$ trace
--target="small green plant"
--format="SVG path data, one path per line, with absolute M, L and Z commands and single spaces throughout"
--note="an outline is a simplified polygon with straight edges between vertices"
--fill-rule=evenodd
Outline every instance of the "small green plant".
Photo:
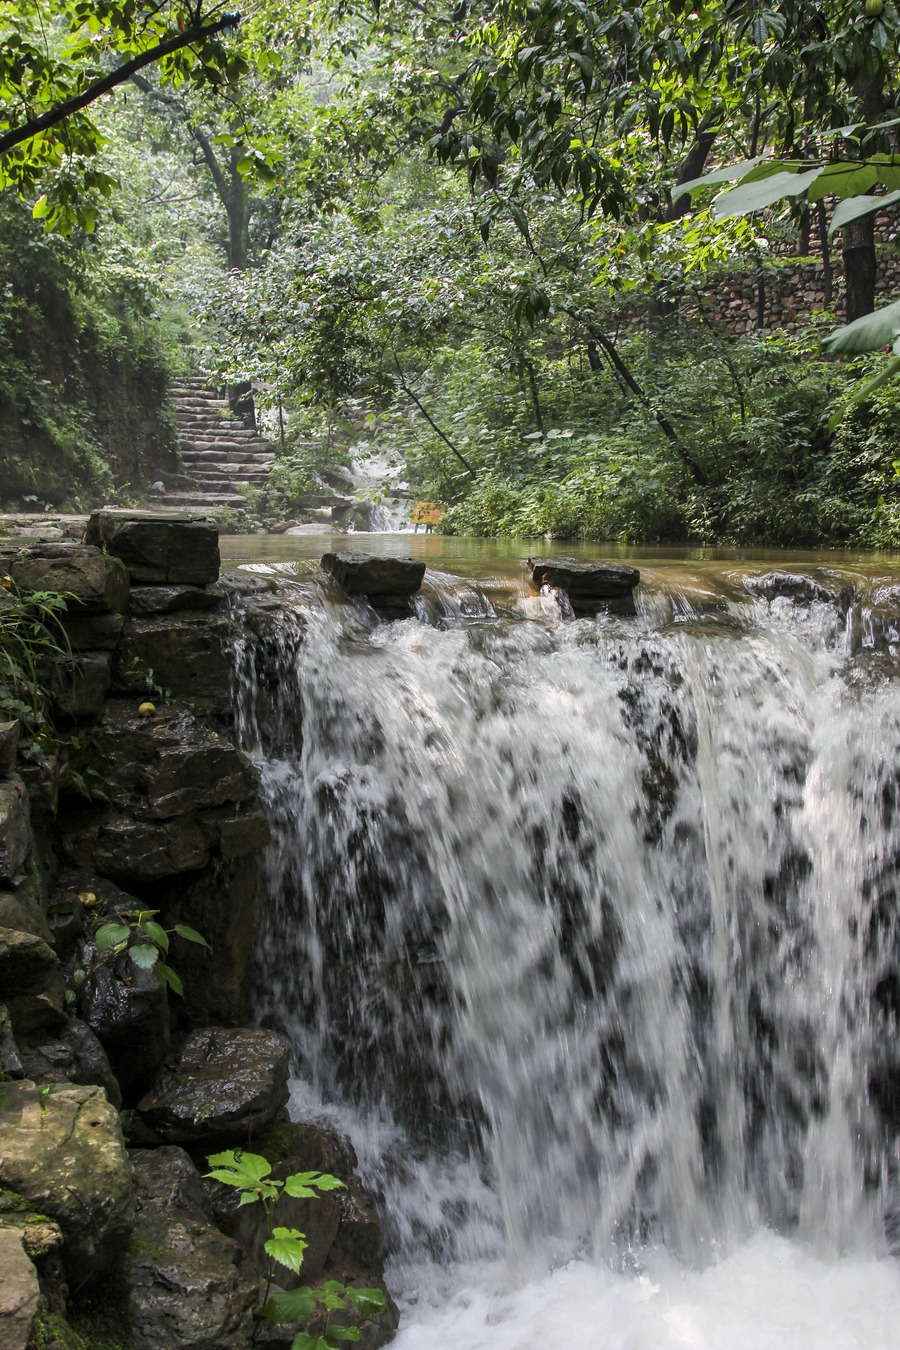
M 137 967 L 144 970 L 153 970 L 161 985 L 171 988 L 179 996 L 183 996 L 183 985 L 179 976 L 161 957 L 168 955 L 171 935 L 176 935 L 192 943 L 208 947 L 206 939 L 190 926 L 179 923 L 167 930 L 156 921 L 157 910 L 133 910 L 121 912 L 113 921 L 101 923 L 93 936 L 99 957 L 108 959 L 125 951 Z
M 337 1350 L 341 1343 L 361 1340 L 361 1332 L 357 1327 L 332 1324 L 332 1314 L 352 1309 L 364 1315 L 380 1311 L 385 1305 L 384 1295 L 377 1289 L 347 1286 L 337 1281 L 329 1281 L 319 1288 L 306 1286 L 270 1295 L 276 1263 L 296 1273 L 300 1271 L 307 1244 L 304 1234 L 296 1229 L 274 1225 L 274 1211 L 281 1194 L 303 1199 L 315 1198 L 318 1193 L 344 1188 L 344 1183 L 332 1175 L 315 1171 L 295 1173 L 281 1181 L 271 1176 L 271 1165 L 265 1157 L 240 1150 L 230 1150 L 207 1158 L 211 1169 L 206 1176 L 240 1191 L 239 1206 L 260 1202 L 264 1207 L 270 1236 L 263 1246 L 269 1258 L 261 1314 L 276 1324 L 308 1323 L 317 1316 L 323 1320 L 322 1328 L 315 1333 L 300 1331 L 293 1338 L 291 1350 Z
M 48 672 L 55 666 L 72 666 L 73 654 L 61 617 L 67 610 L 67 597 L 63 594 L 50 591 L 35 591 L 22 596 L 9 576 L 0 574 L 0 717 L 20 720 L 27 735 L 38 737 L 52 730 L 46 685 Z

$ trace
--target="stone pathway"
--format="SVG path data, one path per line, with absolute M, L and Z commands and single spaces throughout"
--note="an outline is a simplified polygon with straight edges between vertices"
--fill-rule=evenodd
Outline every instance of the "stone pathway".
M 265 485 L 275 456 L 275 448 L 254 430 L 247 429 L 241 421 L 229 413 L 227 400 L 218 397 L 207 388 L 201 378 L 189 377 L 172 386 L 171 397 L 175 411 L 184 473 L 194 481 L 195 488 L 166 492 L 162 505 L 207 511 L 217 507 L 246 508 L 246 500 L 237 489 L 242 485 L 261 487 Z

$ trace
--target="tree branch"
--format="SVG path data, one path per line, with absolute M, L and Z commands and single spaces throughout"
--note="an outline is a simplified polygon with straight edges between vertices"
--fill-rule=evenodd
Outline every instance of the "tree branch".
M 477 474 L 474 468 L 435 422 L 411 388 L 407 384 L 395 352 L 393 353 L 399 385 L 419 410 L 432 429 L 449 448 L 457 459 L 461 462 L 471 476 L 477 479 Z
M 237 15 L 225 15 L 214 23 L 206 25 L 197 24 L 164 40 L 153 47 L 127 61 L 90 85 L 79 94 L 57 104 L 45 113 L 26 122 L 0 136 L 0 155 L 45 130 L 56 125 L 129 79 L 139 70 L 193 43 L 204 40 L 236 24 Z

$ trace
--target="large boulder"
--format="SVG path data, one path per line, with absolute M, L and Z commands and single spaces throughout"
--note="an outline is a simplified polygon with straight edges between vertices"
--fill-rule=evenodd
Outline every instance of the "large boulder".
M 62 1261 L 71 1288 L 96 1282 L 118 1266 L 130 1242 L 133 1213 L 132 1179 L 117 1112 L 99 1088 L 61 1084 L 39 1088 L 28 1080 L 4 1084 L 0 1099 L 0 1136 L 3 1142 L 0 1158 L 0 1186 L 18 1193 L 35 1209 L 58 1223 L 63 1235 Z
M 172 1057 L 137 1107 L 146 1121 L 165 1142 L 195 1144 L 229 1137 L 247 1140 L 271 1122 L 287 1103 L 290 1048 L 285 1038 L 271 1031 L 241 1029 L 205 1028 L 191 1033 L 179 1054 Z
M 184 515 L 109 509 L 92 512 L 85 533 L 85 543 L 101 546 L 104 552 L 124 562 L 134 585 L 156 584 L 205 586 L 215 581 L 219 571 L 218 527 L 212 520 Z
M 425 563 L 411 558 L 379 557 L 349 550 L 324 554 L 321 560 L 322 569 L 331 574 L 348 596 L 365 596 L 374 609 L 386 617 L 404 617 L 411 612 L 411 597 L 419 590 L 425 571 Z
M 222 595 L 213 590 L 191 585 L 157 585 L 153 586 L 132 586 L 129 601 L 129 612 L 134 618 L 193 611 L 205 612 L 222 605 Z
M 598 563 L 565 557 L 548 558 L 532 557 L 526 561 L 533 583 L 539 589 L 545 586 L 555 587 L 565 591 L 576 614 L 592 614 L 601 610 L 623 615 L 635 614 L 634 591 L 641 579 L 638 569 L 622 564 Z
M 129 1285 L 129 1294 L 134 1350 L 244 1350 L 251 1340 L 251 1315 L 258 1283 L 241 1272 L 239 1246 L 211 1223 L 209 1202 L 200 1176 L 187 1154 L 177 1147 L 164 1147 L 149 1151 L 134 1151 L 132 1161 L 137 1208 Z

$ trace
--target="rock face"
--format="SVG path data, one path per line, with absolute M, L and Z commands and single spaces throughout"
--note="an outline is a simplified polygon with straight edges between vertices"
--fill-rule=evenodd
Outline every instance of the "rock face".
M 130 1306 L 135 1350 L 245 1350 L 251 1335 L 250 1315 L 256 1295 L 256 1278 L 240 1271 L 241 1253 L 237 1243 L 217 1230 L 211 1222 L 209 1202 L 199 1173 L 181 1148 L 165 1147 L 150 1151 L 136 1151 L 132 1158 L 137 1209 L 130 1275 Z
M 36 1269 L 24 1251 L 21 1232 L 13 1228 L 0 1227 L 0 1350 L 26 1350 L 29 1344 L 35 1319 L 39 1309 L 40 1293 Z
M 85 532 L 85 543 L 102 547 L 104 553 L 120 560 L 127 569 L 133 584 L 186 585 L 205 586 L 215 581 L 219 571 L 218 529 L 213 521 L 183 515 L 103 509 L 92 513 Z
M 13 776 L 0 781 L 0 881 L 12 881 L 22 869 L 30 848 L 30 815 L 28 798 L 21 778 Z
M 0 1136 L 4 1142 L 0 1159 L 0 1185 L 21 1194 L 34 1208 L 56 1221 L 63 1233 L 62 1261 L 71 1287 L 94 1283 L 117 1266 L 130 1239 L 133 1211 L 132 1179 L 117 1113 L 99 1088 L 63 1084 L 40 1090 L 33 1082 L 27 1080 L 4 1084 L 0 1098 Z
M 5 568 L 21 592 L 48 590 L 59 591 L 70 597 L 69 608 L 74 615 L 94 614 L 110 611 L 124 613 L 128 601 L 129 577 L 126 568 L 114 557 L 106 557 L 98 547 L 88 547 L 74 543 L 42 543 L 23 550 L 17 550 L 5 560 Z
M 638 569 L 619 564 L 589 562 L 564 557 L 556 558 L 533 557 L 526 560 L 533 582 L 538 589 L 545 585 L 559 588 L 566 592 L 576 614 L 590 614 L 602 610 L 623 615 L 635 614 L 633 591 L 641 581 Z
M 354 551 L 342 551 L 324 554 L 321 560 L 322 569 L 331 574 L 348 596 L 365 596 L 374 609 L 385 617 L 405 617 L 411 613 L 411 597 L 418 591 L 425 573 L 425 564 L 409 558 L 377 557 Z
M 242 1029 L 207 1028 L 192 1033 L 178 1056 L 167 1065 L 137 1107 L 144 1118 L 165 1142 L 194 1144 L 229 1137 L 247 1139 L 270 1123 L 287 1103 L 290 1048 L 284 1038 L 273 1032 Z

